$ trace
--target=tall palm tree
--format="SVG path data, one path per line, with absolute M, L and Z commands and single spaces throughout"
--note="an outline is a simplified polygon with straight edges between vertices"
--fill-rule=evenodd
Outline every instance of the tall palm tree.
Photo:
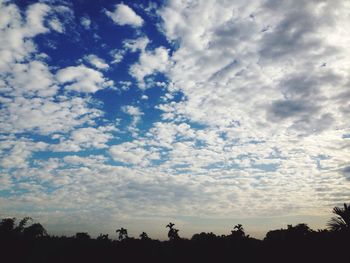
M 169 230 L 168 234 L 169 240 L 178 240 L 180 238 L 178 233 L 179 231 L 179 230 L 174 228 L 174 226 L 175 224 L 170 222 L 166 227 L 167 228 L 169 228 Z
M 122 228 L 116 230 L 116 233 L 119 233 L 118 238 L 120 241 L 128 238 L 128 236 L 127 229 L 126 229 L 122 227 Z
M 348 205 L 344 203 L 344 207 L 343 208 L 339 207 L 334 207 L 332 212 L 337 216 L 332 217 L 328 223 L 328 227 L 333 231 L 349 231 L 350 229 L 350 205 Z
M 238 224 L 234 226 L 234 230 L 231 230 L 231 236 L 233 237 L 237 237 L 241 238 L 245 237 L 245 234 L 243 226 L 240 224 Z

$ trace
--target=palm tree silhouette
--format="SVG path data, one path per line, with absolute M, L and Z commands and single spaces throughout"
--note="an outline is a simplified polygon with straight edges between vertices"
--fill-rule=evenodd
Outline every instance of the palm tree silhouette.
M 169 230 L 168 234 L 169 240 L 176 240 L 180 238 L 178 234 L 179 230 L 174 228 L 174 226 L 175 224 L 170 222 L 166 227 L 167 228 L 169 228 Z
M 238 224 L 234 226 L 234 230 L 231 230 L 231 236 L 233 237 L 237 237 L 241 238 L 245 237 L 245 234 L 243 226 L 240 224 Z
M 349 231 L 350 229 L 350 205 L 347 205 L 345 202 L 343 206 L 343 208 L 339 207 L 334 207 L 332 212 L 337 216 L 332 217 L 328 223 L 328 227 L 333 231 Z
M 116 233 L 119 233 L 118 238 L 120 241 L 128 238 L 128 236 L 127 229 L 126 229 L 122 227 L 122 228 L 116 230 Z

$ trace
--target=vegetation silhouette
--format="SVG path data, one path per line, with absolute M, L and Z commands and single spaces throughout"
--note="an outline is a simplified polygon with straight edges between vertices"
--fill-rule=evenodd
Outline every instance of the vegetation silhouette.
M 140 240 L 147 241 L 145 240 L 150 240 L 150 239 L 147 234 L 148 233 L 143 232 L 139 235 L 140 239 Z
M 304 223 L 289 225 L 285 228 L 268 231 L 263 240 L 256 239 L 247 235 L 241 224 L 236 224 L 228 235 L 217 235 L 212 232 L 202 232 L 194 235 L 189 239 L 179 237 L 179 231 L 172 222 L 166 225 L 169 240 L 161 241 L 152 239 L 143 231 L 138 238 L 129 237 L 127 229 L 122 227 L 116 230 L 117 240 L 109 238 L 108 234 L 99 234 L 96 238 L 92 238 L 87 232 L 80 232 L 70 237 L 49 235 L 43 226 L 29 217 L 18 220 L 14 218 L 5 218 L 0 221 L 0 262 L 108 262 L 255 262 L 350 262 L 349 247 L 350 237 L 349 224 L 350 214 L 348 205 L 344 203 L 343 207 L 335 207 L 332 211 L 334 215 L 328 223 L 326 229 L 314 230 Z
M 333 213 L 337 216 L 332 217 L 328 223 L 329 228 L 334 231 L 349 231 L 350 229 L 350 205 L 348 205 L 344 203 L 343 206 L 343 208 L 338 207 L 334 207 L 333 209 Z
M 168 234 L 169 240 L 176 240 L 180 239 L 179 235 L 178 234 L 179 230 L 175 228 L 174 227 L 175 224 L 170 222 L 167 226 L 166 224 L 166 228 L 169 228 L 169 230 Z
M 122 228 L 116 230 L 116 233 L 118 234 L 118 238 L 120 242 L 121 241 L 128 238 L 128 236 L 127 229 L 126 229 L 122 227 Z

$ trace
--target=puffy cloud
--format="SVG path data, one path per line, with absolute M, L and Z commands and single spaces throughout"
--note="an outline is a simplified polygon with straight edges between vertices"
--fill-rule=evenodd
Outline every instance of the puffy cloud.
M 113 137 L 109 134 L 107 134 L 103 133 L 103 129 L 99 128 L 99 129 L 89 127 L 87 128 L 83 128 L 77 129 L 73 131 L 71 137 L 73 141 L 79 144 L 83 144 L 85 148 L 86 147 L 102 148 L 107 147 L 105 143 Z
M 160 12 L 163 18 L 163 28 L 168 40 L 179 41 L 179 47 L 172 56 L 171 61 L 175 63 L 165 71 L 172 82 L 172 89 L 179 89 L 184 93 L 186 100 L 173 105 L 164 106 L 168 116 L 175 112 L 194 121 L 211 125 L 231 125 L 237 121 L 253 130 L 260 126 L 281 128 L 285 125 L 292 129 L 296 128 L 304 133 L 298 124 L 301 120 L 300 115 L 304 111 L 305 115 L 310 114 L 309 121 L 321 124 L 322 116 L 327 116 L 328 120 L 333 119 L 343 126 L 343 118 L 335 118 L 339 111 L 330 100 L 345 88 L 347 76 L 333 73 L 340 70 L 335 62 L 332 66 L 320 67 L 324 62 L 333 61 L 335 54 L 342 52 L 344 58 L 348 56 L 342 44 L 329 43 L 329 33 L 335 38 L 340 38 L 340 32 L 334 33 L 332 23 L 337 23 L 340 27 L 346 16 L 343 12 L 327 14 L 327 3 L 306 2 L 302 12 L 298 12 L 298 7 L 288 8 L 288 2 L 271 4 L 271 0 L 262 5 L 255 1 L 250 1 L 244 5 L 240 1 L 218 4 L 214 1 L 196 4 L 190 1 L 181 4 L 171 0 Z M 283 116 L 295 116 L 286 123 L 284 118 L 280 118 L 281 123 L 270 124 L 270 115 Z M 338 1 L 331 6 L 341 10 L 344 3 Z M 280 52 L 284 52 L 272 57 L 265 52 Z M 291 34 L 292 41 L 287 41 L 285 34 Z M 286 47 L 282 46 L 281 41 L 285 41 Z M 301 27 L 300 20 L 306 21 Z M 331 86 L 338 88 L 332 90 Z
M 49 14 L 50 8 L 48 5 L 41 3 L 30 5 L 25 13 L 25 20 L 21 15 L 20 11 L 16 5 L 5 2 L 1 2 L 0 5 L 0 54 L 1 58 L 0 65 L 0 71 L 4 72 L 11 69 L 9 67 L 15 62 L 22 61 L 31 53 L 36 49 L 34 44 L 31 38 L 43 33 L 47 33 L 49 29 L 45 27 L 44 22 L 45 17 Z
M 28 63 L 17 63 L 13 65 L 11 73 L 4 78 L 9 85 L 5 91 L 8 95 L 17 96 L 23 95 L 24 96 L 33 96 L 48 97 L 52 96 L 56 94 L 58 89 L 57 85 L 55 85 L 54 77 L 50 71 L 48 65 L 40 61 L 34 60 Z
M 115 64 L 116 64 L 120 63 L 123 59 L 124 57 L 124 53 L 126 53 L 122 50 L 115 50 L 111 52 L 111 56 L 113 57 L 113 61 L 110 63 Z
M 129 114 L 129 115 L 138 117 L 142 115 L 143 115 L 143 114 L 138 107 L 127 105 L 129 106 L 123 106 L 122 109 L 125 113 Z
M 177 42 L 177 48 L 172 55 L 165 73 L 171 83 L 168 87 L 170 94 L 179 91 L 183 94 L 183 99 L 178 102 L 171 101 L 157 107 L 164 112 L 163 119 L 169 121 L 188 121 L 205 126 L 195 133 L 198 141 L 179 142 L 174 129 L 168 134 L 169 160 L 163 165 L 178 171 L 179 165 L 193 174 L 205 173 L 215 178 L 216 171 L 226 174 L 226 169 L 234 169 L 237 174 L 228 174 L 232 182 L 237 181 L 238 171 L 243 170 L 248 173 L 245 187 L 248 192 L 258 194 L 260 187 L 269 189 L 271 199 L 277 198 L 276 178 L 280 178 L 283 189 L 298 189 L 302 185 L 311 193 L 316 186 L 323 183 L 322 175 L 327 171 L 334 180 L 340 180 L 336 172 L 346 161 L 340 150 L 344 145 L 340 135 L 347 133 L 342 104 L 333 103 L 340 94 L 344 94 L 348 84 L 349 74 L 344 71 L 349 55 L 344 42 L 347 37 L 343 38 L 344 23 L 349 19 L 344 11 L 348 5 L 341 1 L 330 3 L 311 1 L 300 1 L 297 6 L 293 6 L 287 1 L 244 2 L 239 1 L 227 2 L 207 1 L 202 3 L 191 1 L 169 1 L 160 12 L 163 19 L 162 27 L 168 40 Z M 329 159 L 321 160 L 318 146 L 320 141 L 324 142 L 323 151 Z M 288 187 L 283 181 L 293 174 L 293 186 Z M 318 169 L 317 162 L 333 165 L 324 170 Z M 314 206 L 323 206 L 326 199 Z M 305 173 L 311 174 L 312 179 L 308 180 Z M 329 8 L 339 11 L 327 12 Z M 339 43 L 329 39 L 340 39 Z
M 106 143 L 113 138 L 112 132 L 117 131 L 117 127 L 111 126 L 99 126 L 98 128 L 92 127 L 87 127 L 74 129 L 71 133 L 68 139 L 60 138 L 60 142 L 57 144 L 50 144 L 50 150 L 58 152 L 76 152 L 81 151 L 85 149 L 102 149 L 108 147 Z
M 130 50 L 132 52 L 140 51 L 144 51 L 149 43 L 150 43 L 150 40 L 147 38 L 149 37 L 140 37 L 136 39 L 129 39 L 124 41 L 123 44 L 123 45 L 126 50 Z
M 93 100 L 90 98 L 85 99 L 77 97 L 69 98 L 62 96 L 57 101 L 38 98 L 27 98 L 21 97 L 15 98 L 5 104 L 1 111 L 1 121 L 3 124 L 0 131 L 10 133 L 20 133 L 28 131 L 35 131 L 41 134 L 48 134 L 56 132 L 67 132 L 78 126 L 88 123 L 93 124 L 93 120 L 102 115 L 100 110 L 91 107 Z
M 54 30 L 60 33 L 63 33 L 64 32 L 64 28 L 60 21 L 57 19 L 53 19 L 49 21 L 49 26 Z
M 109 68 L 109 65 L 101 58 L 93 54 L 90 54 L 84 57 L 84 59 L 92 65 L 98 69 L 105 70 Z
M 131 131 L 133 135 L 133 136 L 137 136 L 138 129 L 136 127 L 137 125 L 141 119 L 141 117 L 144 113 L 137 107 L 129 105 L 122 107 L 122 111 L 131 116 L 132 117 L 132 121 L 129 127 L 128 126 L 129 131 Z
M 110 17 L 116 24 L 121 25 L 130 25 L 134 27 L 139 27 L 143 25 L 143 19 L 139 16 L 128 6 L 122 3 L 121 4 L 117 4 L 114 11 L 112 12 L 108 11 L 107 9 L 106 14 L 106 15 Z
M 6 140 L 6 144 L 4 144 L 5 148 L 0 149 L 0 154 L 2 161 L 0 162 L 0 166 L 6 169 L 13 168 L 17 169 L 24 168 L 28 166 L 28 159 L 32 154 L 32 152 L 47 150 L 48 144 L 41 142 L 32 142 L 34 141 L 20 139 L 15 141 L 10 139 L 11 140 Z
M 88 30 L 89 28 L 90 30 L 91 23 L 91 19 L 87 16 L 83 16 L 82 18 L 81 16 L 80 23 L 84 28 Z
M 46 22 L 51 25 L 60 23 L 55 15 L 51 18 L 51 12 L 67 12 L 67 8 L 58 6 L 53 9 L 44 3 L 29 5 L 23 18 L 16 4 L 2 3 L 0 9 L 2 13 L 0 23 L 0 51 L 4 56 L 0 63 L 2 83 L 0 83 L 2 106 L 0 110 L 1 125 L 1 133 L 13 133 L 34 132 L 45 135 L 56 132 L 70 132 L 74 127 L 86 124 L 93 124 L 96 117 L 101 115 L 101 111 L 93 107 L 91 98 L 68 97 L 58 94 L 62 83 L 71 82 L 65 87 L 78 91 L 93 92 L 112 84 L 104 78 L 101 73 L 83 66 L 71 67 L 59 70 L 56 77 L 52 72 L 51 67 L 41 60 L 48 57 L 44 54 L 39 54 L 32 39 L 39 34 L 49 33 L 50 29 L 45 27 Z M 57 79 L 63 82 L 58 83 Z
M 136 78 L 141 88 L 145 88 L 146 86 L 144 80 L 146 76 L 159 72 L 163 72 L 167 69 L 168 65 L 168 50 L 163 47 L 159 47 L 152 51 L 145 51 L 141 53 L 138 63 L 131 66 L 129 72 L 132 76 Z
M 118 145 L 114 145 L 109 148 L 109 152 L 113 160 L 133 165 L 135 164 L 143 166 L 148 165 L 149 165 L 150 161 L 154 160 L 159 159 L 159 155 L 156 151 L 148 150 L 144 149 L 142 145 L 136 142 L 132 143 L 126 142 Z
M 104 78 L 102 73 L 93 69 L 87 67 L 83 65 L 77 66 L 72 66 L 58 70 L 56 74 L 56 77 L 59 83 L 65 84 L 65 89 L 79 92 L 94 93 L 101 89 L 114 85 L 112 81 L 108 81 Z

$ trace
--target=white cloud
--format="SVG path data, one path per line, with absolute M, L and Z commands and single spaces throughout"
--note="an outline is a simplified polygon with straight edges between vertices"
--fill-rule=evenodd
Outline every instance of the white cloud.
M 89 55 L 84 56 L 84 59 L 90 63 L 90 64 L 98 69 L 105 70 L 109 68 L 109 65 L 101 58 L 93 54 L 89 54 Z
M 6 140 L 6 148 L 0 149 L 0 153 L 1 159 L 0 166 L 6 169 L 13 168 L 18 169 L 27 167 L 28 165 L 27 159 L 32 155 L 32 152 L 45 150 L 49 146 L 45 143 L 41 142 L 36 143 L 31 141 L 21 139 L 19 140 Z
M 31 38 L 43 33 L 47 33 L 50 30 L 44 26 L 44 19 L 49 14 L 50 10 L 49 6 L 41 3 L 37 3 L 29 6 L 25 14 L 25 20 L 21 15 L 20 11 L 16 5 L 4 2 L 0 2 L 0 53 L 0 71 L 4 72 L 5 71 L 10 70 L 12 63 L 23 61 L 30 54 L 36 50 L 36 48 Z
M 126 142 L 118 145 L 114 145 L 109 148 L 109 152 L 113 159 L 113 160 L 121 162 L 128 164 L 146 166 L 150 164 L 150 161 L 154 160 L 159 159 L 159 155 L 156 151 L 148 150 L 144 149 L 142 143 L 141 145 L 136 142 L 132 143 Z
M 60 83 L 65 84 L 65 90 L 71 90 L 79 92 L 94 93 L 101 89 L 114 85 L 112 81 L 109 81 L 104 78 L 102 73 L 93 69 L 87 67 L 83 65 L 73 66 L 58 70 L 56 76 L 57 79 Z
M 121 90 L 125 91 L 129 90 L 132 85 L 132 82 L 128 81 L 120 81 L 118 82 L 120 85 Z
M 50 9 L 48 5 L 40 3 L 37 3 L 30 6 L 29 7 L 26 12 L 26 26 L 25 35 L 28 37 L 32 37 L 36 35 L 41 33 L 45 33 L 49 31 L 49 29 L 44 26 L 44 20 L 45 16 L 49 13 Z
M 199 123 L 211 125 L 228 126 L 238 122 L 248 130 L 260 131 L 261 136 L 271 133 L 270 128 L 277 132 L 286 129 L 300 134 L 309 134 L 314 130 L 322 131 L 336 123 L 344 128 L 343 117 L 335 118 L 339 111 L 330 98 L 344 91 L 347 78 L 343 74 L 337 63 L 329 67 L 322 67 L 320 61 L 333 61 L 335 54 L 341 50 L 344 60 L 349 54 L 341 42 L 337 44 L 328 42 L 329 33 L 334 38 L 341 38 L 338 32 L 334 32 L 328 22 L 338 20 L 339 28 L 346 17 L 344 13 L 326 14 L 327 4 L 308 2 L 302 13 L 298 12 L 301 5 L 290 9 L 287 2 L 279 3 L 275 12 L 271 1 L 261 4 L 255 1 L 218 4 L 213 0 L 193 6 L 190 1 L 180 4 L 172 0 L 160 12 L 163 18 L 163 28 L 169 40 L 179 41 L 179 47 L 173 55 L 166 74 L 172 82 L 171 87 L 182 91 L 186 100 L 164 107 L 168 110 L 164 116 L 174 117 L 173 113 Z M 271 117 L 286 116 L 289 114 L 290 118 L 283 118 L 271 125 Z M 299 20 L 304 19 L 307 26 L 300 27 Z M 337 8 L 341 9 L 341 3 L 337 2 Z M 139 80 L 145 74 L 140 74 Z M 330 90 L 332 86 L 338 88 Z M 288 111 L 285 115 L 282 110 Z M 289 36 L 292 40 L 287 42 Z
M 78 126 L 88 123 L 93 124 L 93 120 L 102 115 L 100 110 L 91 107 L 93 102 L 90 97 L 85 99 L 76 97 L 74 98 L 59 97 L 56 101 L 38 98 L 30 98 L 18 97 L 5 104 L 1 111 L 2 125 L 1 130 L 2 132 L 11 133 L 19 133 L 27 131 L 35 131 L 41 134 L 48 134 L 56 132 L 67 132 Z
M 131 131 L 134 137 L 137 136 L 138 129 L 136 127 L 137 125 L 140 121 L 141 120 L 141 116 L 145 114 L 137 107 L 129 105 L 122 107 L 122 111 L 131 116 L 132 117 L 132 121 L 128 128 L 129 131 Z
M 108 11 L 107 9 L 106 14 L 106 15 L 112 19 L 116 24 L 121 25 L 130 25 L 134 27 L 139 27 L 143 25 L 143 19 L 139 16 L 128 6 L 122 3 L 121 4 L 117 4 L 114 11 L 112 12 Z
M 144 78 L 149 75 L 159 72 L 165 72 L 168 67 L 169 59 L 168 54 L 168 50 L 163 47 L 159 47 L 152 51 L 145 51 L 141 53 L 138 63 L 134 64 L 130 67 L 129 73 L 135 78 L 136 78 L 139 84 L 140 88 L 146 88 L 146 85 L 144 81 Z
M 116 64 L 120 63 L 123 59 L 124 57 L 125 51 L 121 50 L 115 50 L 111 52 L 111 56 L 113 57 L 113 61 L 110 63 L 115 64 Z
M 123 41 L 123 45 L 126 50 L 130 50 L 132 52 L 140 51 L 144 51 L 149 43 L 150 43 L 150 40 L 146 37 L 140 37 L 136 39 L 128 39 Z
M 143 114 L 138 107 L 127 105 L 129 106 L 123 106 L 122 110 L 126 113 L 132 116 L 138 117 L 142 115 L 143 115 Z
M 113 138 L 111 131 L 116 131 L 116 128 L 111 126 L 101 126 L 97 128 L 91 127 L 81 128 L 73 130 L 71 134 L 70 139 L 67 143 L 72 145 L 76 145 L 80 148 L 78 149 L 87 148 L 95 148 L 99 149 L 108 147 L 107 146 L 107 142 Z M 64 140 L 63 145 L 67 144 Z M 59 147 L 62 148 L 64 147 Z
M 36 95 L 42 97 L 50 97 L 56 94 L 58 88 L 55 84 L 54 78 L 52 74 L 49 69 L 48 65 L 40 61 L 34 60 L 28 63 L 17 63 L 13 65 L 12 69 L 11 74 L 6 76 L 5 78 L 10 85 L 11 89 L 9 89 L 9 95 L 16 96 L 24 95 L 27 96 L 32 96 Z
M 16 5 L 1 2 L 0 14 L 0 51 L 2 59 L 0 61 L 0 74 L 3 84 L 0 83 L 2 107 L 0 108 L 1 132 L 8 133 L 34 132 L 45 135 L 56 132 L 70 132 L 74 127 L 86 124 L 94 124 L 94 119 L 101 115 L 101 111 L 93 107 L 91 98 L 86 98 L 58 96 L 58 92 L 62 86 L 57 81 L 56 77 L 63 83 L 70 82 L 66 87 L 79 91 L 93 92 L 113 84 L 105 79 L 101 73 L 83 66 L 65 68 L 58 71 L 58 77 L 51 72 L 51 67 L 41 60 L 47 59 L 47 55 L 37 51 L 33 38 L 39 34 L 49 33 L 49 29 L 45 27 L 45 23 L 58 26 L 60 22 L 54 14 L 52 20 L 45 21 L 52 10 L 47 4 L 34 4 L 29 6 L 23 16 Z M 59 6 L 54 9 L 67 14 L 67 9 Z
M 87 16 L 83 16 L 85 17 L 81 17 L 80 22 L 83 27 L 88 30 L 89 28 L 90 30 L 91 23 L 91 19 Z
M 49 21 L 49 26 L 54 30 L 60 33 L 63 33 L 64 32 L 64 28 L 60 21 L 56 18 Z

